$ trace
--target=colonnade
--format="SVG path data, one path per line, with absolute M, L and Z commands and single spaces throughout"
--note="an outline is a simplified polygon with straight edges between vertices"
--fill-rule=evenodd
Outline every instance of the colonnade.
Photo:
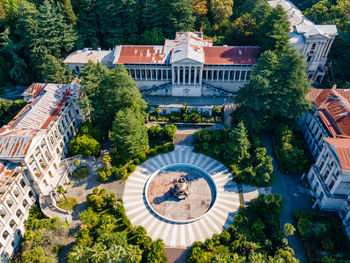
M 174 77 L 172 80 L 172 84 L 193 85 L 201 85 L 202 81 L 201 67 L 191 66 L 174 66 L 172 69 L 172 73 Z
M 247 70 L 237 69 L 233 70 L 223 69 L 204 69 L 203 72 L 203 80 L 208 81 L 248 81 L 250 80 L 251 70 Z
M 171 67 L 164 69 L 155 68 L 157 69 L 142 69 L 128 68 L 127 70 L 131 76 L 134 80 L 153 81 L 170 81 L 172 77 L 172 72 L 170 68 Z

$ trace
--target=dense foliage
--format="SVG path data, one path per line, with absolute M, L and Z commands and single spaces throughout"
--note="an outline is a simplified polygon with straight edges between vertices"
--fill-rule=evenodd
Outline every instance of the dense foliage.
M 69 148 L 71 155 L 75 156 L 76 155 L 81 155 L 85 157 L 92 156 L 98 156 L 100 152 L 101 147 L 100 143 L 90 136 L 85 134 L 81 135 L 78 135 L 75 137 L 71 139 L 70 143 Z
M 203 153 L 212 157 L 222 162 L 229 167 L 233 175 L 233 180 L 237 182 L 260 187 L 273 185 L 275 179 L 273 173 L 272 158 L 267 155 L 266 148 L 262 147 L 260 142 L 255 138 L 253 143 L 251 143 L 248 137 L 248 133 L 243 123 L 241 121 L 234 130 L 217 130 L 201 129 L 195 133 L 195 151 Z
M 88 209 L 80 213 L 80 217 L 82 224 L 76 238 L 76 243 L 71 250 L 68 257 L 68 263 L 73 262 L 131 262 L 135 263 L 140 262 L 150 262 L 158 263 L 167 262 L 164 246 L 161 240 L 153 241 L 147 234 L 143 227 L 133 227 L 125 214 L 125 211 L 121 201 L 117 199 L 114 193 L 109 193 L 104 189 L 94 188 L 93 193 L 87 196 Z
M 46 219 L 42 213 L 39 206 L 33 205 L 30 210 L 29 215 L 25 223 L 25 232 L 24 236 L 25 240 L 22 244 L 19 256 L 12 261 L 15 262 L 41 262 L 54 263 L 57 259 L 57 254 L 61 246 L 65 245 L 66 239 L 68 235 L 68 224 L 58 219 L 59 218 Z
M 24 99 L 20 99 L 15 101 L 9 100 L 0 99 L 0 127 L 9 123 L 12 119 L 26 104 L 26 100 Z
M 320 262 L 325 263 L 350 263 L 349 243 L 341 223 L 334 215 L 327 215 L 318 210 L 308 211 L 298 210 L 293 213 L 297 223 L 297 228 L 302 238 L 309 262 L 312 263 Z
M 251 82 L 238 91 L 236 97 L 237 108 L 233 115 L 236 121 L 243 121 L 250 131 L 258 132 L 264 129 L 270 130 L 280 123 L 293 123 L 311 106 L 309 101 L 304 97 L 311 90 L 311 84 L 306 75 L 306 64 L 303 57 L 294 49 L 288 48 L 281 54 L 277 51 L 267 51 L 262 54 L 260 58 L 257 66 L 252 73 Z
M 161 125 L 157 125 L 151 126 L 148 130 L 148 136 L 151 149 L 152 148 L 156 147 L 154 146 L 159 146 L 169 142 L 172 142 L 175 137 L 175 136 L 177 129 L 175 125 L 171 124 L 169 125 L 167 124 L 162 127 L 159 126 Z
M 235 215 L 235 220 L 233 224 L 229 226 L 228 231 L 224 230 L 220 235 L 214 235 L 212 239 L 208 239 L 203 243 L 199 242 L 195 242 L 190 253 L 188 261 L 190 263 L 223 262 L 248 263 L 249 262 L 259 263 L 272 262 L 286 262 L 293 263 L 300 262 L 294 256 L 294 251 L 288 245 L 285 233 L 280 228 L 280 213 L 283 207 L 283 201 L 281 196 L 277 194 L 271 195 L 261 195 L 252 201 L 249 207 L 240 209 L 239 213 Z
M 305 152 L 304 147 L 304 139 L 297 137 L 297 134 L 291 128 L 286 125 L 280 124 L 275 128 L 274 133 L 274 142 L 275 146 L 274 149 L 277 161 L 279 168 L 283 173 L 287 172 L 307 171 L 310 167 L 309 160 Z

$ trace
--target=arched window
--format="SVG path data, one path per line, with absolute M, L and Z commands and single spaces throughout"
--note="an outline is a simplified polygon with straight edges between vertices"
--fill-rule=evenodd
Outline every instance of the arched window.
M 3 233 L 3 235 L 2 235 L 5 241 L 8 237 L 9 235 L 9 233 L 6 229 Z
M 10 227 L 13 228 L 17 225 L 16 224 L 14 220 L 12 219 L 9 224 Z
M 22 202 L 23 207 L 26 208 L 28 206 L 28 202 L 25 198 Z

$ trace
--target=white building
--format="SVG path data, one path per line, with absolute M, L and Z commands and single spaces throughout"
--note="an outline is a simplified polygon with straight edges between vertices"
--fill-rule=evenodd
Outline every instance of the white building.
M 349 113 L 350 109 L 350 90 L 322 89 L 314 89 L 307 95 L 308 99 L 312 101 L 314 105 L 313 109 L 304 114 L 301 120 L 305 138 L 310 149 L 316 161 L 312 166 L 307 176 L 313 194 L 320 209 L 332 211 L 337 211 L 342 219 L 350 238 L 350 117 Z
M 67 178 L 62 178 L 61 174 L 56 172 L 63 158 L 67 155 L 69 139 L 76 134 L 77 128 L 82 120 L 82 116 L 74 100 L 80 92 L 80 86 L 67 84 L 33 84 L 23 93 L 28 103 L 14 118 L 10 123 L 0 128 L 0 252 L 1 262 L 7 262 L 19 244 L 21 237 L 24 233 L 24 222 L 28 215 L 29 209 L 37 196 L 50 196 L 57 185 L 62 185 Z
M 129 73 L 137 83 L 137 87 L 145 94 L 150 95 L 177 96 L 186 96 L 226 95 L 237 91 L 240 87 L 249 82 L 252 69 L 257 63 L 257 57 L 260 51 L 260 47 L 250 46 L 213 46 L 211 40 L 204 40 L 201 32 L 178 32 L 174 40 L 167 39 L 163 46 L 147 45 L 149 46 L 123 45 L 117 46 L 111 51 L 93 50 L 89 49 L 79 50 L 69 55 L 63 62 L 78 74 L 81 70 L 90 60 L 95 63 L 101 63 L 109 67 L 113 67 L 122 64 L 126 67 Z
M 336 25 L 317 25 L 304 16 L 300 10 L 289 0 L 271 0 L 267 2 L 274 8 L 278 5 L 281 5 L 286 12 L 291 25 L 290 32 L 290 45 L 304 55 L 308 66 L 308 78 L 312 80 L 317 84 L 321 83 L 326 72 L 328 60 L 327 58 L 330 49 L 335 38 L 338 34 Z

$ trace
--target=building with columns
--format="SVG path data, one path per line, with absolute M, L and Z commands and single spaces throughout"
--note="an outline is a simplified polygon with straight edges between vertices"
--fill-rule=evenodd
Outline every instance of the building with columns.
M 316 198 L 316 203 L 321 209 L 338 212 L 350 238 L 350 117 L 349 113 L 350 107 L 350 91 L 342 89 L 314 89 L 306 96 L 314 105 L 313 109 L 304 114 L 300 121 L 307 144 L 315 160 L 315 164 L 313 164 L 308 173 L 307 178 L 310 184 L 312 195 Z
M 250 46 L 213 46 L 212 41 L 203 39 L 202 32 L 177 32 L 174 40 L 166 39 L 164 46 L 156 46 L 124 45 L 116 46 L 114 50 L 108 51 L 85 49 L 73 52 L 62 62 L 78 74 L 81 70 L 90 60 L 95 63 L 101 63 L 110 68 L 123 64 L 136 82 L 138 87 L 141 92 L 147 95 L 176 96 L 184 97 L 193 96 L 197 96 L 228 95 L 237 91 L 240 87 L 249 82 L 252 69 L 257 63 L 257 57 L 260 51 L 260 47 Z
M 82 121 L 83 117 L 75 101 L 81 89 L 78 85 L 68 84 L 35 84 L 31 85 L 23 94 L 28 103 L 13 119 L 10 123 L 0 128 L 0 247 L 1 262 L 8 262 L 19 244 L 24 233 L 24 222 L 28 215 L 29 209 L 38 196 L 51 196 L 57 186 L 68 180 L 66 175 L 62 177 L 61 173 L 56 172 L 59 168 L 61 161 L 68 153 L 69 139 L 76 134 L 78 127 Z
M 290 0 L 271 0 L 267 2 L 274 8 L 278 5 L 281 5 L 286 12 L 291 25 L 290 30 L 290 37 L 289 44 L 303 55 L 304 55 L 308 68 L 307 75 L 309 79 L 313 81 L 316 85 L 322 82 L 327 70 L 327 67 L 330 62 L 328 58 L 328 54 L 335 38 L 338 34 L 336 25 L 316 25 L 306 17 L 303 14 Z

